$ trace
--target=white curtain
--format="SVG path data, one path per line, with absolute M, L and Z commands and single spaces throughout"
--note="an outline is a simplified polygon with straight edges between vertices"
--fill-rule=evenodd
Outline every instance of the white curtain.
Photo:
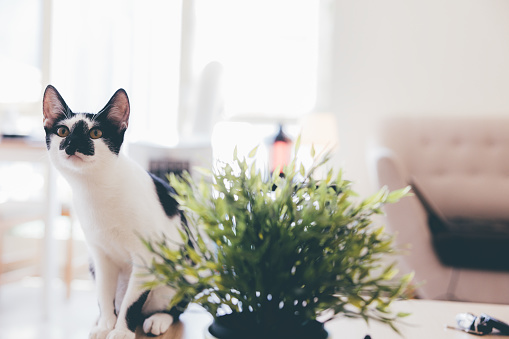
M 177 130 L 176 121 L 178 105 L 181 1 L 147 0 L 53 0 L 53 6 L 51 83 L 56 86 L 73 110 L 78 111 L 97 112 L 118 88 L 123 88 L 127 91 L 131 101 L 131 112 L 129 134 L 129 140 L 147 140 L 169 145 L 177 141 Z

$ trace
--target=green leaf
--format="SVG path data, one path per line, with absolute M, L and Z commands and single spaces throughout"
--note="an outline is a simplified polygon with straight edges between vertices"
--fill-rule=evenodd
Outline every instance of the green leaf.
M 234 148 L 233 158 L 234 160 L 238 160 L 238 149 L 236 144 Z
M 410 283 L 413 279 L 415 274 L 416 273 L 412 272 L 410 273 L 409 273 L 403 276 L 401 280 L 404 285 L 405 283 L 405 285 Z
M 161 284 L 160 282 L 156 281 L 150 281 L 146 282 L 141 286 L 145 289 L 151 290 L 155 288 L 160 286 Z
M 281 166 L 277 166 L 274 170 L 272 174 L 272 182 L 275 183 L 279 177 L 279 176 L 281 172 Z
M 391 280 L 399 271 L 398 269 L 392 268 L 385 271 L 381 278 L 384 280 Z
M 193 167 L 193 169 L 195 172 L 200 174 L 206 177 L 211 177 L 213 174 L 211 170 L 211 169 L 199 166 L 195 166 L 197 167 Z
M 329 184 L 332 179 L 333 173 L 333 168 L 330 168 L 330 169 L 327 176 L 326 180 L 327 184 L 328 182 Z
M 192 261 L 196 263 L 200 262 L 202 258 L 201 258 L 195 250 L 191 248 L 187 248 L 187 253 Z
M 405 188 L 394 191 L 389 193 L 386 200 L 386 203 L 395 203 L 399 201 L 402 198 L 410 195 L 411 186 L 406 186 Z
M 255 148 L 250 151 L 248 157 L 250 158 L 254 158 L 257 152 L 259 146 L 256 146 Z
M 312 158 L 315 158 L 316 151 L 315 150 L 314 144 L 312 144 L 310 154 Z
M 299 135 L 296 140 L 294 150 L 295 154 L 297 154 L 300 148 L 301 142 L 301 135 Z

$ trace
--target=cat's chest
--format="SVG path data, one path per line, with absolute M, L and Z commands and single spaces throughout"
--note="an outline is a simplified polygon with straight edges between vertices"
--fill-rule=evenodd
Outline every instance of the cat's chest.
M 117 232 L 124 231 L 129 232 L 136 228 L 139 219 L 148 217 L 141 206 L 131 199 L 125 196 L 93 197 L 85 192 L 75 195 L 74 204 L 80 220 L 83 225 L 85 232 L 90 233 L 94 232 L 98 233 Z M 127 191 L 123 194 L 129 194 Z
M 107 248 L 114 246 L 129 249 L 140 245 L 139 235 L 145 235 L 157 233 L 166 228 L 170 221 L 164 213 L 155 191 L 149 179 L 143 177 L 127 182 L 122 182 L 115 184 L 82 187 L 78 189 L 73 189 L 74 205 L 87 240 L 90 244 Z
M 142 222 L 143 219 L 149 220 L 153 218 L 147 211 L 134 201 L 135 199 L 124 196 L 92 197 L 84 191 L 79 194 L 75 195 L 74 205 L 84 232 L 88 242 L 95 244 L 107 244 L 112 245 L 120 243 L 124 246 L 128 244 L 139 230 L 144 226 Z M 129 194 L 127 191 L 122 194 Z

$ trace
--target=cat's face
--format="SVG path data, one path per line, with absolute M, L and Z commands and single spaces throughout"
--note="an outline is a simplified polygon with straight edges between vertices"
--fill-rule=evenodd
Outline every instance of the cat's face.
M 43 101 L 44 128 L 46 133 L 46 144 L 53 163 L 61 170 L 69 170 L 83 173 L 92 170 L 111 165 L 114 160 L 118 157 L 128 123 L 130 109 L 127 94 L 123 89 L 119 89 L 100 112 L 96 114 L 84 113 L 73 113 L 55 88 L 49 84 L 45 91 Z

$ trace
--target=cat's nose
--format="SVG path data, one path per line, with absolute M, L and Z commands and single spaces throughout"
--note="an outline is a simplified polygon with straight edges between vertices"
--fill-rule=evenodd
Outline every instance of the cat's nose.
M 78 152 L 84 155 L 90 156 L 94 155 L 94 147 L 92 143 L 90 141 L 83 138 L 70 138 L 68 143 L 63 148 L 66 154 L 70 156 L 75 155 L 77 151 Z
M 92 142 L 84 136 L 75 133 L 71 133 L 62 143 L 60 146 L 60 149 L 65 151 L 68 156 L 74 155 L 78 152 L 84 155 L 90 156 L 94 155 L 94 147 Z
M 73 146 L 75 145 L 70 144 L 69 146 L 65 147 L 65 153 L 70 156 L 72 155 L 76 155 L 75 154 L 77 150 L 77 147 Z

